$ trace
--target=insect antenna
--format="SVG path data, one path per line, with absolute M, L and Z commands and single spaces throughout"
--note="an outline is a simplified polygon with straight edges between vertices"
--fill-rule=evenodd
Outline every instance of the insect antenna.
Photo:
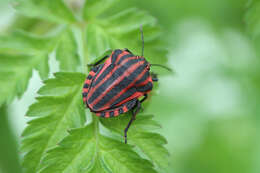
M 141 54 L 142 53 L 141 55 L 143 58 L 144 54 L 144 38 L 143 31 L 143 27 L 144 26 L 140 25 L 141 38 L 142 44 L 142 50 Z
M 166 66 L 159 64 L 149 64 L 152 66 L 156 66 L 161 67 L 171 72 L 172 72 L 174 71 L 170 68 Z
M 141 55 L 143 58 L 144 54 L 144 40 L 143 27 L 144 26 L 140 25 L 141 38 L 142 44 L 142 53 Z M 171 72 L 172 72 L 174 71 L 170 68 L 166 66 L 159 64 L 149 64 L 152 66 L 158 66 L 163 68 Z

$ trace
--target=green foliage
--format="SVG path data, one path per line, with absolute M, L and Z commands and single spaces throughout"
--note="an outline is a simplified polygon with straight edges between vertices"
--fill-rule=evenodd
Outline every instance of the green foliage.
M 248 31 L 253 37 L 259 36 L 260 32 L 260 17 L 259 19 L 260 13 L 260 2 L 257 0 L 251 0 L 248 6 L 248 9 L 246 14 L 245 21 L 247 25 Z
M 135 153 L 129 145 L 125 145 L 118 141 L 104 136 L 99 133 L 98 125 L 95 122 L 85 127 L 76 129 L 69 131 L 70 135 L 65 138 L 59 143 L 57 147 L 49 151 L 47 157 L 43 161 L 47 166 L 40 173 L 57 172 L 71 172 L 84 173 L 82 172 L 108 173 L 112 172 L 117 173 L 130 173 L 143 172 L 152 173 L 156 171 L 152 167 L 150 162 L 141 158 Z
M 99 1 L 93 0 L 89 0 L 85 2 L 83 10 L 83 18 L 87 21 L 91 20 L 91 19 L 95 18 L 101 14 L 106 10 L 120 0 L 97 0 Z
M 26 172 L 36 172 L 42 164 L 40 164 L 44 154 L 49 148 L 53 147 L 67 134 L 67 130 L 71 128 L 82 127 L 85 121 L 85 114 L 84 109 L 81 98 L 81 90 L 84 80 L 84 75 L 75 73 L 55 73 L 55 79 L 50 79 L 44 82 L 46 84 L 39 91 L 40 97 L 37 98 L 37 102 L 31 105 L 26 115 L 33 118 L 28 124 L 22 135 L 23 136 L 22 147 L 22 151 L 26 153 L 23 164 L 26 169 Z
M 29 80 L 32 75 L 32 71 L 33 69 L 38 67 L 40 74 L 44 77 L 48 75 L 48 57 L 45 55 L 30 56 L 26 55 L 16 55 L 0 54 L 0 62 L 1 60 L 0 69 L 0 104 L 4 103 L 5 102 L 9 103 L 16 95 L 21 96 L 24 91 L 26 90 Z
M 140 115 L 129 132 L 129 143 L 135 147 L 122 143 L 122 132 L 129 119 L 129 115 L 109 121 L 102 120 L 103 125 L 115 133 L 110 137 L 106 134 L 101 134 L 99 129 L 100 120 L 94 116 L 86 127 L 85 109 L 83 105 L 81 93 L 85 75 L 76 71 L 87 72 L 82 69 L 89 63 L 97 61 L 100 56 L 108 53 L 117 48 L 128 48 L 135 53 L 140 55 L 141 49 L 140 27 L 142 23 L 145 37 L 145 56 L 152 63 L 166 63 L 166 51 L 160 40 L 160 30 L 155 19 L 145 12 L 132 8 L 118 12 L 113 10 L 113 5 L 118 1 L 112 0 L 88 0 L 78 12 L 74 14 L 69 5 L 60 0 L 46 0 L 42 1 L 32 0 L 18 0 L 13 3 L 19 16 L 18 20 L 26 20 L 24 25 L 19 21 L 15 23 L 8 34 L 0 36 L 0 105 L 6 102 L 10 102 L 15 96 L 21 96 L 26 89 L 33 70 L 37 70 L 43 80 L 49 77 L 49 57 L 51 53 L 55 55 L 61 72 L 54 74 L 54 78 L 43 81 L 44 85 L 39 91 L 36 103 L 32 104 L 26 114 L 30 119 L 27 126 L 22 135 L 23 137 L 21 150 L 24 155 L 23 160 L 23 168 L 27 173 L 44 172 L 133 172 L 154 172 L 167 166 L 168 151 L 164 148 L 166 140 L 160 135 L 145 127 L 154 128 L 160 126 L 149 116 Z M 119 133 L 121 139 L 117 139 Z
M 20 14 L 24 15 L 29 17 L 38 18 L 51 21 L 51 22 L 66 23 L 70 23 L 75 21 L 75 18 L 73 14 L 70 9 L 66 6 L 62 0 L 46 0 L 42 1 L 34 0 L 20 0 L 22 1 L 18 1 L 15 3 L 15 7 Z
M 91 17 L 89 20 L 90 24 L 86 26 L 86 40 L 87 44 L 92 43 L 87 46 L 87 57 L 94 58 L 100 55 L 105 51 L 109 49 L 122 48 L 127 48 L 137 54 L 141 55 L 141 49 L 142 45 L 140 33 L 140 25 L 143 25 L 143 27 L 145 38 L 145 55 L 146 59 L 152 63 L 161 63 L 161 64 L 166 62 L 166 50 L 163 43 L 159 41 L 160 33 L 155 19 L 146 13 L 135 8 L 131 8 L 115 14 L 107 15 L 105 9 L 98 17 L 93 19 Z M 87 6 L 84 10 L 88 10 Z M 106 9 L 106 6 L 102 7 Z
M 0 38 L 0 50 L 3 51 L 13 51 L 10 53 L 15 53 L 13 52 L 20 53 L 28 53 L 26 54 L 32 53 L 36 53 L 47 52 L 51 51 L 54 43 L 52 39 L 49 37 L 43 37 L 39 36 L 26 32 L 19 30 L 13 32 L 8 35 L 2 35 Z
M 62 32 L 64 33 L 60 35 L 60 37 L 59 44 L 58 44 L 56 52 L 56 57 L 57 59 L 60 63 L 60 69 L 63 71 L 76 71 L 80 63 L 80 59 L 78 51 L 78 47 L 77 44 L 76 39 L 72 31 L 69 28 Z
M 28 122 L 28 127 L 23 131 L 22 151 L 26 153 L 23 164 L 27 172 L 70 172 L 73 168 L 77 172 L 119 172 L 123 170 L 126 172 L 156 172 L 153 167 L 167 167 L 168 151 L 162 146 L 167 142 L 162 136 L 156 133 L 149 132 L 148 130 L 160 127 L 156 122 L 152 120 L 152 116 L 139 115 L 137 119 L 129 132 L 129 143 L 137 146 L 151 161 L 145 160 L 132 150 L 130 146 L 116 140 L 101 135 L 98 128 L 99 124 L 99 120 L 95 116 L 91 125 L 81 128 L 76 127 L 82 127 L 85 121 L 85 115 L 81 95 L 81 90 L 84 79 L 84 75 L 79 73 L 55 73 L 55 79 L 46 80 L 44 86 L 38 91 L 41 96 L 37 98 L 37 103 L 31 105 L 26 115 L 34 119 Z M 109 129 L 122 135 L 120 139 L 123 139 L 123 129 L 129 120 L 129 116 L 123 116 L 118 119 L 114 118 L 110 120 L 101 119 L 102 124 Z M 70 135 L 66 137 L 67 131 L 72 128 L 78 128 L 69 131 Z M 56 146 L 61 139 L 62 141 Z
M 78 71 L 81 61 L 85 62 L 93 61 L 109 49 L 124 48 L 128 48 L 137 54 L 141 53 L 141 44 L 139 26 L 143 25 L 145 37 L 145 57 L 152 63 L 162 63 L 166 62 L 166 51 L 163 45 L 159 39 L 160 33 L 156 20 L 151 16 L 144 12 L 136 9 L 128 9 L 118 13 L 113 11 L 110 15 L 106 15 L 108 10 L 111 12 L 108 8 L 116 2 L 115 0 L 104 1 L 104 0 L 95 1 L 91 0 L 86 2 L 83 9 L 83 20 L 77 19 L 69 8 L 61 1 L 52 1 L 48 0 L 41 2 L 34 0 L 27 1 L 23 0 L 14 3 L 18 13 L 29 17 L 37 18 L 41 20 L 57 23 L 56 29 L 42 27 L 45 29 L 53 29 L 41 36 L 38 36 L 34 34 L 22 31 L 17 31 L 10 34 L 0 37 L 0 53 L 4 51 L 6 59 L 12 59 L 14 51 L 19 56 L 27 57 L 29 66 L 23 69 L 16 66 L 9 69 L 8 64 L 1 63 L 8 69 L 8 73 L 14 73 L 20 76 L 14 79 L 10 85 L 5 79 L 1 81 L 0 91 L 3 96 L 0 100 L 0 104 L 7 101 L 10 102 L 16 95 L 21 96 L 26 89 L 33 69 L 38 69 L 42 78 L 48 77 L 48 56 L 54 49 L 56 52 L 56 58 L 59 62 L 61 71 Z M 27 25 L 31 28 L 41 29 L 41 23 L 23 17 L 21 20 L 26 20 Z M 74 27 L 81 30 L 81 34 L 82 40 L 77 39 Z M 4 89 L 11 85 L 13 89 Z M 6 72 L 2 74 L 0 70 L 0 76 L 4 76 Z M 25 29 L 32 31 L 26 25 Z M 48 25 L 45 21 L 42 25 Z M 32 24 L 28 24 L 31 20 Z M 83 49 L 83 53 L 79 52 Z M 81 59 L 78 55 L 82 55 Z M 15 26 L 22 26 L 13 24 Z M 24 59 L 19 57 L 22 61 Z
M 39 73 L 42 78 L 47 78 L 49 73 L 48 60 L 48 52 L 50 48 L 51 43 L 49 38 L 44 38 L 23 32 L 18 31 L 12 33 L 9 35 L 0 37 L 0 94 L 1 96 L 0 101 L 0 105 L 4 102 L 9 103 L 16 95 L 21 96 L 26 89 L 30 78 L 32 74 L 32 69 L 38 69 Z
M 128 133 L 128 141 L 129 143 L 134 145 L 139 149 L 149 158 L 151 162 L 158 167 L 162 168 L 166 168 L 168 165 L 168 159 L 167 159 L 169 154 L 167 150 L 166 150 L 164 146 L 166 143 L 166 139 L 159 134 L 157 133 L 150 132 L 152 128 L 153 129 L 157 129 L 161 126 L 151 118 L 154 116 L 142 115 L 144 114 L 139 114 L 136 119 Z M 131 115 L 127 115 L 129 116 L 123 116 L 119 118 L 105 119 L 101 119 L 102 124 L 107 128 L 120 135 L 123 136 L 123 130 L 129 121 L 131 117 Z

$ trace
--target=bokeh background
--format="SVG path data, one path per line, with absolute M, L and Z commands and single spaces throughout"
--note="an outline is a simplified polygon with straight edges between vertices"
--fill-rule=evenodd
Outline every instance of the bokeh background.
M 170 160 L 170 167 L 168 172 L 173 173 L 260 173 L 260 123 L 259 119 L 260 107 L 260 67 L 259 40 L 251 34 L 247 27 L 246 14 L 249 2 L 248 0 L 144 0 L 132 0 L 124 2 L 124 6 L 115 8 L 137 7 L 147 11 L 158 19 L 158 23 L 164 31 L 164 35 L 161 39 L 167 41 L 168 55 L 169 60 L 168 65 L 174 69 L 175 75 L 159 75 L 160 80 L 158 88 L 150 101 L 146 106 L 146 111 L 155 115 L 155 119 L 163 125 L 160 131 L 168 140 L 167 147 L 171 153 Z M 0 173 L 16 173 L 20 172 L 19 160 L 21 156 L 18 151 L 22 131 L 26 125 L 25 113 L 29 105 L 35 101 L 36 91 L 43 85 L 36 70 L 26 92 L 21 99 L 17 99 L 10 105 L 0 108 Z M 6 0 L 0 0 L 0 32 L 4 32 L 11 25 L 24 25 L 29 27 L 29 24 L 19 22 L 11 5 Z M 52 72 L 57 71 L 57 62 L 53 59 L 50 63 Z

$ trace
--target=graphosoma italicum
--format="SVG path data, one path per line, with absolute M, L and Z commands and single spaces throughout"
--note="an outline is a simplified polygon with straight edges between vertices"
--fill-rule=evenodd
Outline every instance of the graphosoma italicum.
M 125 137 L 125 143 L 127 143 L 127 133 L 128 129 L 135 118 L 141 107 L 141 103 L 146 100 L 148 93 L 152 90 L 153 86 L 153 82 L 158 81 L 157 77 L 154 73 L 150 73 L 150 66 L 155 65 L 165 67 L 161 65 L 157 64 L 150 64 L 143 56 L 144 45 L 142 28 L 141 26 L 142 42 L 143 43 L 142 50 L 142 56 L 137 56 L 127 49 L 122 50 L 118 49 L 114 50 L 111 55 L 107 55 L 100 60 L 94 64 L 89 65 L 93 66 L 88 75 L 85 81 L 83 89 L 83 100 L 87 107 L 98 116 L 107 118 L 114 117 L 132 110 L 132 117 L 126 127 L 124 131 Z M 105 60 L 104 64 L 102 62 Z M 144 97 L 140 100 L 138 99 Z M 170 68 L 164 67 L 168 69 Z

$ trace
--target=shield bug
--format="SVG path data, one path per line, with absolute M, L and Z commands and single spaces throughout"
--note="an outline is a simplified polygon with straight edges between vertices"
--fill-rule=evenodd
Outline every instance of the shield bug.
M 127 143 L 127 132 L 130 126 L 135 119 L 137 114 L 140 110 L 142 102 L 146 100 L 148 93 L 152 90 L 153 86 L 153 82 L 158 81 L 156 74 L 150 72 L 150 66 L 160 66 L 170 70 L 170 69 L 164 66 L 157 64 L 151 64 L 143 57 L 144 47 L 143 31 L 141 25 L 142 47 L 142 55 L 138 56 L 134 55 L 130 50 L 126 49 L 121 50 L 119 49 L 114 50 L 111 54 L 104 57 L 96 63 L 89 65 L 93 67 L 92 68 L 89 73 L 85 81 L 83 88 L 83 100 L 87 107 L 98 116 L 107 118 L 114 117 L 132 110 L 132 116 L 124 131 L 125 143 Z

